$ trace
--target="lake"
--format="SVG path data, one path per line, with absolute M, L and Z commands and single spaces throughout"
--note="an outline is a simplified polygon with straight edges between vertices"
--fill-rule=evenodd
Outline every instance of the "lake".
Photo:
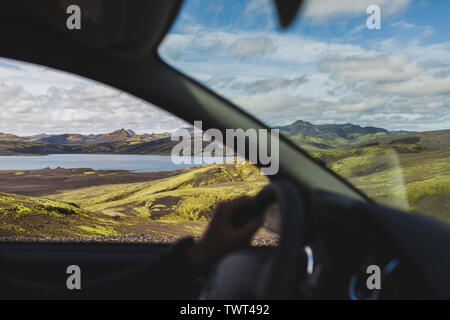
M 96 170 L 130 170 L 138 172 L 167 171 L 202 165 L 196 164 L 192 160 L 190 164 L 176 164 L 171 161 L 171 156 L 155 155 L 132 155 L 110 154 L 52 154 L 45 156 L 0 156 L 0 170 L 35 170 L 47 168 L 55 168 L 59 167 L 64 168 L 90 168 Z M 223 157 L 204 157 L 204 159 L 215 163 L 224 161 Z M 201 160 L 201 157 L 197 157 L 196 160 Z

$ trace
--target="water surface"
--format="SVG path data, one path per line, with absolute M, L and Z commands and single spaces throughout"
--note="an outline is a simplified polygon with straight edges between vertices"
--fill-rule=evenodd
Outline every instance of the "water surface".
M 202 165 L 198 163 L 194 163 L 194 161 L 200 162 L 201 158 L 191 158 L 191 163 L 176 164 L 172 161 L 171 156 L 159 155 L 132 155 L 110 154 L 52 154 L 44 156 L 0 156 L 0 170 L 35 170 L 49 168 L 53 169 L 58 167 L 70 169 L 71 168 L 90 168 L 96 170 L 130 170 L 138 172 L 167 171 Z M 204 159 L 215 163 L 224 161 L 223 157 L 204 157 Z

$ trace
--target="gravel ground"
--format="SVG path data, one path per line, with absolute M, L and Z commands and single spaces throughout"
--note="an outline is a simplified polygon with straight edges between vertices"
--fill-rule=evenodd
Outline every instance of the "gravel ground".
M 72 238 L 62 237 L 29 238 L 23 237 L 0 237 L 0 242 L 9 242 L 32 243 L 109 243 L 150 244 L 155 244 L 168 245 L 172 244 L 182 237 L 170 236 L 159 236 L 143 234 L 127 234 L 125 235 L 95 237 L 76 237 Z M 260 247 L 269 246 L 275 246 L 279 243 L 277 237 L 273 236 L 257 236 L 252 241 L 252 246 Z

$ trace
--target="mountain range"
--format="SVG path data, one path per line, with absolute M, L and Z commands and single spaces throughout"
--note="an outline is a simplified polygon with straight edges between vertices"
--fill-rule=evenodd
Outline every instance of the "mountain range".
M 173 146 L 179 142 L 171 141 L 170 132 L 143 134 L 137 134 L 132 130 L 123 128 L 110 133 L 85 135 L 79 134 L 57 134 L 53 135 L 41 134 L 23 137 L 8 133 L 0 133 L 0 155 L 41 154 L 84 153 L 146 154 L 170 154 Z M 378 141 L 382 143 L 388 143 L 390 138 L 400 135 L 411 135 L 415 132 L 399 131 L 389 131 L 385 129 L 371 126 L 364 127 L 350 123 L 342 124 L 322 124 L 316 125 L 302 120 L 298 120 L 288 125 L 274 127 L 304 149 L 330 149 L 372 145 Z M 192 132 L 191 128 L 182 128 Z M 203 141 L 205 146 L 207 141 Z
M 389 131 L 385 129 L 371 126 L 364 127 L 350 123 L 340 124 L 324 124 L 316 125 L 302 120 L 298 120 L 289 125 L 274 127 L 275 129 L 279 129 L 281 133 L 288 136 L 292 140 L 304 148 L 323 149 L 332 149 L 338 147 L 345 147 L 359 145 L 370 142 L 375 139 L 389 137 L 401 134 L 414 133 L 406 131 Z
M 373 134 L 379 132 L 388 132 L 388 130 L 382 128 L 372 127 L 361 127 L 361 126 L 348 123 L 344 124 L 331 124 L 315 125 L 308 122 L 302 120 L 298 120 L 289 125 L 285 126 L 274 127 L 274 128 L 286 133 L 293 134 L 300 134 L 314 136 L 318 136 L 328 134 L 335 134 L 338 136 L 345 138 L 352 138 L 356 134 Z
M 8 134 L 0 133 L 0 140 L 13 141 L 29 142 L 46 144 L 77 145 L 93 144 L 126 141 L 141 142 L 164 138 L 170 136 L 169 132 L 145 134 L 139 135 L 130 129 L 127 130 L 123 128 L 110 133 L 85 135 L 79 134 L 56 134 L 52 135 L 42 134 L 24 137 L 20 137 L 12 134 Z

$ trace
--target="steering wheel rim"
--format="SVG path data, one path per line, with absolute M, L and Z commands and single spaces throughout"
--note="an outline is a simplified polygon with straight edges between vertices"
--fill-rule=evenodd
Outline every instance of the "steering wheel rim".
M 202 288 L 199 299 L 284 299 L 288 298 L 293 281 L 296 276 L 298 257 L 302 254 L 306 215 L 305 196 L 291 183 L 285 180 L 277 180 L 264 188 L 240 210 L 233 213 L 241 225 L 256 216 L 255 212 L 262 215 L 270 205 L 278 201 L 280 205 L 280 237 L 279 246 L 266 251 L 255 251 L 247 252 L 243 249 L 228 255 L 222 259 L 216 267 L 213 275 Z M 238 278 L 240 281 L 231 281 Z M 245 261 L 241 260 L 244 256 Z
M 260 299 L 284 299 L 288 298 L 292 282 L 296 275 L 296 267 L 299 255 L 301 254 L 304 241 L 306 217 L 306 207 L 304 195 L 291 183 L 285 180 L 280 180 L 270 184 L 265 188 L 270 190 L 274 195 L 274 199 L 278 200 L 280 207 L 280 214 L 281 226 L 279 246 L 275 248 L 273 253 L 262 272 L 255 294 Z

